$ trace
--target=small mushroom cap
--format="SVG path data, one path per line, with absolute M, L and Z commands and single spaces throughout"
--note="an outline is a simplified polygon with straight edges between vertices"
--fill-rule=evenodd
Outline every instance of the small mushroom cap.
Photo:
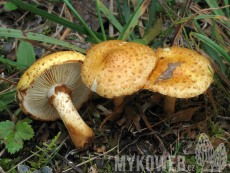
M 126 42 L 118 40 L 109 40 L 95 45 L 90 49 L 87 52 L 86 58 L 82 66 L 82 79 L 85 84 L 94 91 L 100 95 L 104 97 L 111 98 L 128 95 L 132 94 L 138 90 L 143 88 L 146 83 L 148 78 L 155 66 L 158 58 L 153 50 L 149 47 L 138 43 L 130 42 Z
M 154 92 L 158 92 L 164 95 L 167 95 L 171 97 L 180 98 L 188 98 L 197 96 L 205 92 L 210 85 L 214 81 L 212 74 L 208 68 L 209 67 L 214 72 L 210 65 L 210 62 L 204 57 L 196 52 L 192 50 L 176 46 L 175 47 L 165 48 L 161 48 L 157 49 L 156 53 L 159 58 L 156 67 L 150 76 L 146 85 L 144 88 L 150 90 Z M 175 67 L 175 68 L 170 69 L 169 63 Z M 167 72 L 163 76 L 163 72 Z
M 85 58 L 85 56 L 80 53 L 71 51 L 64 51 L 51 54 L 38 60 L 33 64 L 30 67 L 22 76 L 18 84 L 17 89 L 17 96 L 19 104 L 24 113 L 29 114 L 35 119 L 41 120 L 52 121 L 60 118 L 57 112 L 53 107 L 49 105 L 49 100 L 48 93 L 51 88 L 60 85 L 65 84 L 68 88 L 72 90 L 72 101 L 77 110 L 79 109 L 84 102 L 90 97 L 91 90 L 86 87 L 82 82 L 80 74 L 81 70 L 81 65 Z

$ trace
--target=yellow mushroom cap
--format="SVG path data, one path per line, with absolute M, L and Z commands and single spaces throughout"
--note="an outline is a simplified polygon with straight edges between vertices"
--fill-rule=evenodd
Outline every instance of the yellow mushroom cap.
M 130 95 L 138 90 L 143 88 L 146 83 L 148 78 L 155 66 L 158 59 L 155 53 L 150 47 L 137 43 L 131 42 L 127 42 L 116 40 L 109 40 L 95 45 L 90 49 L 87 52 L 86 58 L 82 66 L 82 74 L 81 72 L 83 82 L 92 90 L 96 92 L 103 97 L 112 98 L 120 96 Z
M 38 60 L 33 64 L 30 67 L 22 76 L 18 84 L 17 89 L 17 96 L 20 108 L 27 114 L 31 114 L 33 118 L 41 120 L 53 121 L 60 118 L 57 112 L 53 107 L 49 105 L 49 97 L 47 97 L 50 88 L 59 85 L 65 84 L 68 88 L 72 90 L 72 101 L 77 110 L 79 109 L 84 102 L 88 99 L 91 92 L 91 90 L 86 87 L 82 82 L 80 74 L 81 70 L 81 65 L 85 58 L 85 56 L 80 53 L 71 51 L 64 51 L 51 54 Z
M 176 46 L 175 47 L 161 48 L 157 49 L 156 53 L 159 58 L 156 67 L 150 76 L 147 83 L 143 89 L 148 89 L 152 91 L 162 93 L 160 94 L 171 96 L 169 97 L 184 98 L 188 98 L 197 96 L 205 92 L 210 85 L 214 81 L 212 74 L 208 68 L 209 67 L 214 72 L 210 65 L 210 62 L 204 57 L 196 52 L 192 50 Z M 174 64 L 172 65 L 176 65 L 175 69 L 171 69 L 171 72 L 169 66 L 170 62 Z M 168 80 L 166 75 L 161 75 L 168 70 Z M 172 75 L 170 78 L 170 72 Z

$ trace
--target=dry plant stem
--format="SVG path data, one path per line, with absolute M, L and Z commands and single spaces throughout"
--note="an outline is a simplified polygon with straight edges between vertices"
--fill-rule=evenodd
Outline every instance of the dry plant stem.
M 7 79 L 0 77 L 0 79 L 11 84 L 16 85 L 17 85 L 17 82 L 13 82 Z
M 54 48 L 50 48 L 46 46 L 45 46 L 42 44 L 36 41 L 27 39 L 21 39 L 21 38 L 18 40 L 22 40 L 32 44 L 39 47 L 43 48 L 47 50 L 49 50 L 49 52 L 57 52 L 57 50 L 52 49 Z
M 114 147 L 108 151 L 104 152 L 104 153 L 92 158 L 91 158 L 88 160 L 76 165 L 76 167 L 78 167 L 90 162 L 100 157 L 100 156 L 104 156 L 108 154 L 110 152 L 117 148 L 119 146 L 116 146 Z M 74 168 L 70 168 L 64 171 L 62 172 L 64 173 Z
M 191 0 L 185 0 L 185 2 L 183 6 L 182 10 L 179 16 L 182 17 L 177 21 L 181 21 L 180 20 L 183 16 L 187 5 L 189 7 L 190 2 L 189 1 Z M 178 24 L 176 27 L 175 31 L 177 31 L 174 33 L 177 33 L 179 31 L 181 24 Z M 175 41 L 171 42 L 173 43 L 171 44 L 176 43 L 175 39 L 177 35 L 178 34 L 175 34 L 173 40 Z
M 166 113 L 168 112 L 172 114 L 174 113 L 175 109 L 176 98 L 172 97 L 166 95 L 164 99 L 164 108 L 163 108 Z
M 4 153 L 5 153 L 6 149 L 5 147 L 0 153 L 0 159 L 1 157 Z
M 71 30 L 70 28 L 66 28 L 63 34 L 59 40 L 64 40 L 67 35 L 68 35 Z M 63 7 L 64 7 L 63 10 L 65 7 L 66 11 L 66 15 L 68 15 L 70 19 L 68 20 L 71 22 L 73 22 L 73 19 L 69 11 L 68 12 L 68 8 L 66 8 L 65 3 Z M 55 49 L 57 46 L 57 44 L 56 44 L 52 46 L 52 49 Z M 49 52 L 47 52 L 42 56 L 45 56 L 49 54 L 51 52 L 47 51 Z M 57 32 L 59 32 L 63 29 L 59 29 L 59 31 Z M 58 16 L 61 17 L 62 13 L 61 15 Z M 53 36 L 56 37 L 56 35 Z
M 188 19 L 185 23 L 181 25 L 180 29 L 177 33 L 173 43 L 172 45 L 174 45 L 172 46 L 176 45 L 176 41 L 182 31 L 183 27 L 191 20 L 197 15 L 200 13 L 203 13 L 201 12 L 212 10 L 225 8 L 230 6 L 230 5 L 226 5 L 228 6 L 225 6 L 217 8 L 209 8 L 201 10 L 197 12 Z M 224 25 L 224 27 L 226 26 L 221 23 L 223 27 Z M 227 20 L 224 18 L 223 18 L 223 19 Z M 227 27 L 226 29 L 228 29 Z
M 113 37 L 114 33 L 114 29 L 112 24 L 110 21 L 109 26 L 109 36 L 112 37 Z M 113 12 L 113 0 L 110 0 L 110 4 L 109 9 L 110 12 Z
M 27 69 L 27 67 L 22 70 L 17 72 L 10 76 L 10 77 L 4 79 L 8 80 L 15 76 L 19 74 Z M 0 81 L 0 85 L 1 84 L 5 81 Z
M 76 148 L 80 150 L 84 150 L 91 146 L 92 143 L 95 137 L 94 133 L 90 127 L 85 123 L 75 108 L 71 100 L 71 98 L 69 94 L 68 95 L 68 90 L 64 90 L 66 89 L 61 86 L 57 86 L 56 88 L 55 86 L 55 92 L 50 98 L 50 102 L 57 111 L 60 117 L 64 123 Z
M 17 167 L 22 164 L 26 161 L 30 159 L 32 157 L 37 155 L 37 154 L 45 149 L 45 147 L 42 148 L 42 149 L 34 153 L 30 156 L 25 159 L 12 168 L 8 171 L 6 172 L 9 173 Z
M 12 84 L 10 87 L 5 90 L 1 91 L 0 94 L 3 94 L 11 90 L 16 86 Z
M 2 168 L 1 166 L 0 168 L 0 173 L 5 173 L 3 169 Z

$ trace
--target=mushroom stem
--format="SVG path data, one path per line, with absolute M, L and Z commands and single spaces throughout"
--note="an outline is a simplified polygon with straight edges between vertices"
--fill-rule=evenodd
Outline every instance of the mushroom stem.
M 173 114 L 175 110 L 175 108 L 176 98 L 174 97 L 172 97 L 165 95 L 164 100 L 164 108 L 163 108 L 166 113 L 168 112 L 169 113 Z
M 118 109 L 118 108 L 120 109 L 115 112 L 120 113 L 123 111 L 123 107 L 119 107 L 123 102 L 124 101 L 124 97 L 122 96 L 114 98 L 114 110 Z
M 64 123 L 76 148 L 80 150 L 85 150 L 89 148 L 92 144 L 93 141 L 95 137 L 94 133 L 90 127 L 85 123 L 75 108 L 71 100 L 71 90 L 66 87 L 66 85 L 61 85 L 63 86 L 57 86 L 55 87 L 55 91 L 54 93 L 49 99 L 50 104 L 56 109 L 60 117 Z

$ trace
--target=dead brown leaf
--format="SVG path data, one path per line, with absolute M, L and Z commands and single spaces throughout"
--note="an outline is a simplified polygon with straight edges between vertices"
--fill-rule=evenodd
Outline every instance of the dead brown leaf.
M 15 49 L 12 49 L 8 55 L 7 54 L 7 59 L 13 61 L 17 59 Z
M 201 108 L 202 107 L 197 107 L 193 108 L 189 108 L 178 112 L 174 114 L 174 117 L 173 115 L 171 123 L 177 123 L 182 121 L 186 121 L 186 122 L 191 120 L 192 116 L 193 116 L 194 112 Z
M 199 127 L 200 131 L 206 134 L 208 134 L 208 128 L 206 120 L 202 121 L 199 122 Z
M 216 137 L 212 137 L 210 140 L 212 144 L 212 145 L 214 148 L 218 146 L 222 143 L 224 143 L 224 144 L 228 142 L 227 140 L 221 139 Z

